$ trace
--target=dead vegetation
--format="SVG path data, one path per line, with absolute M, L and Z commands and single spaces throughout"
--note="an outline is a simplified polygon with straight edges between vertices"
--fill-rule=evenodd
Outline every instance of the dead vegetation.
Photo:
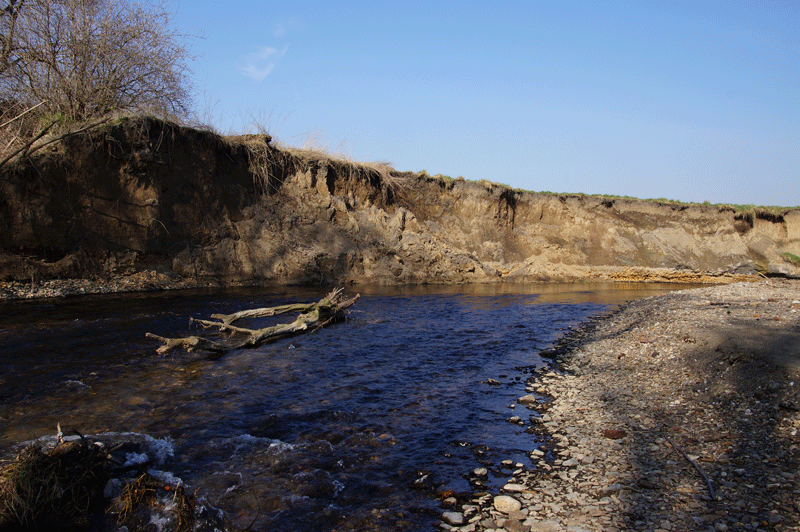
M 174 478 L 163 479 L 142 470 L 132 472 L 115 456 L 116 450 L 127 445 L 123 443 L 110 447 L 82 437 L 50 446 L 34 443 L 23 448 L 12 461 L 0 468 L 0 531 L 22 531 L 107 529 L 114 525 L 125 526 L 130 530 L 146 530 L 155 515 L 164 525 L 163 530 L 178 532 L 192 530 L 195 520 L 196 499 L 180 481 L 176 482 Z M 117 485 L 116 494 L 109 490 L 110 485 Z
M 255 190 L 260 193 L 269 195 L 277 192 L 284 180 L 289 176 L 300 172 L 313 171 L 325 168 L 329 174 L 350 181 L 363 181 L 385 188 L 394 193 L 406 185 L 407 180 L 399 173 L 392 168 L 390 163 L 378 161 L 366 162 L 356 161 L 345 155 L 332 153 L 324 149 L 304 147 L 300 148 L 272 142 L 273 138 L 268 134 L 263 132 L 258 134 L 251 134 L 223 137 L 223 140 L 235 145 L 239 144 L 244 147 L 249 168 L 253 178 Z
M 111 116 L 81 123 L 66 121 L 60 116 L 41 116 L 34 114 L 30 114 L 37 106 L 20 111 L 20 107 L 13 105 L 5 108 L 0 117 L 1 122 L 0 127 L 0 168 L 15 159 L 22 160 L 45 147 L 75 135 L 89 131 L 109 122 Z
M 190 319 L 190 323 L 197 323 L 206 328 L 212 327 L 218 328 L 219 332 L 230 332 L 230 336 L 221 340 L 214 340 L 197 335 L 177 338 L 166 338 L 147 332 L 147 337 L 164 343 L 156 350 L 160 355 L 182 346 L 190 351 L 197 349 L 211 352 L 221 356 L 231 350 L 239 348 L 250 348 L 257 347 L 267 342 L 306 332 L 312 332 L 327 325 L 344 319 L 346 310 L 355 304 L 360 295 L 349 298 L 344 297 L 341 288 L 333 291 L 318 302 L 307 304 L 293 304 L 264 308 L 247 310 L 228 315 L 215 314 L 211 317 L 218 321 Z M 255 329 L 232 326 L 233 322 L 242 319 L 273 316 L 293 312 L 300 313 L 294 322 Z
M 89 2 L 81 0 L 9 0 L 0 12 L 0 101 L 18 103 L 25 107 L 42 104 L 40 116 L 79 122 L 93 121 L 117 112 L 154 112 L 163 116 L 186 115 L 191 107 L 191 85 L 189 63 L 194 59 L 187 46 L 188 36 L 172 28 L 172 14 L 167 3 L 155 2 L 129 3 L 100 0 Z
M 194 496 L 187 493 L 183 485 L 179 483 L 174 486 L 159 479 L 148 473 L 144 473 L 124 488 L 122 492 L 113 502 L 109 510 L 117 515 L 117 524 L 136 529 L 138 524 L 145 526 L 149 523 L 150 514 L 153 510 L 161 512 L 169 512 L 173 522 L 172 526 L 176 532 L 188 531 L 193 529 L 195 502 Z
M 82 438 L 46 449 L 34 444 L 23 449 L 12 463 L 5 465 L 0 471 L 0 530 L 41 530 L 56 529 L 67 530 L 88 525 L 93 514 L 103 507 L 103 488 L 109 477 L 106 467 L 107 456 L 101 449 Z

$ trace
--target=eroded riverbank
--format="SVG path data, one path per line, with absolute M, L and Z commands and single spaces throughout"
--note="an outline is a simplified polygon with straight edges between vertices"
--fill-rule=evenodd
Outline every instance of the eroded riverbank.
M 553 371 L 543 376 L 536 390 L 554 398 L 550 403 L 532 405 L 530 411 L 515 409 L 517 416 L 532 414 L 531 422 L 550 438 L 530 455 L 540 460 L 535 470 L 517 469 L 499 498 L 487 493 L 445 515 L 443 527 L 458 530 L 556 531 L 675 530 L 799 530 L 800 514 L 798 503 L 800 472 L 800 282 L 764 281 L 682 291 L 635 301 L 579 332 L 580 345 L 563 358 L 564 375 Z

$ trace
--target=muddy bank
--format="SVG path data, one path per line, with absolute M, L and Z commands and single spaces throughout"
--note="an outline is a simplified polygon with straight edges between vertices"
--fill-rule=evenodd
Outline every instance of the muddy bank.
M 163 269 L 137 272 L 129 275 L 119 275 L 103 278 L 81 279 L 83 278 L 35 280 L 30 282 L 10 281 L 0 283 L 0 300 L 71 297 L 92 294 L 105 294 L 135 292 L 145 292 L 202 288 L 212 288 L 244 286 L 277 286 L 282 284 L 254 279 L 232 279 L 222 280 L 211 277 L 204 278 L 184 277 Z M 740 281 L 756 281 L 761 277 L 751 275 L 717 274 L 649 268 L 582 268 L 577 270 L 581 275 L 569 278 L 576 282 L 607 281 L 625 283 L 675 283 L 698 284 L 722 284 Z
M 551 437 L 543 447 L 531 450 L 531 457 L 540 462 L 534 470 L 517 469 L 500 498 L 486 494 L 446 515 L 445 527 L 464 531 L 497 529 L 533 531 L 698 530 L 799 530 L 800 518 L 800 353 L 800 282 L 770 281 L 690 290 L 639 300 L 590 325 L 578 334 L 579 345 L 561 359 L 565 373 L 548 372 L 534 391 L 552 396 L 552 401 L 529 404 L 532 426 Z
M 0 281 L 36 284 L 53 279 L 83 279 L 112 285 L 121 277 L 154 272 L 175 284 L 309 284 L 514 283 L 643 277 L 641 271 L 657 270 L 673 276 L 800 275 L 800 210 L 740 210 L 727 206 L 700 206 L 581 195 L 532 193 L 493 184 L 396 170 L 378 163 L 353 163 L 322 154 L 277 146 L 268 135 L 226 137 L 137 116 L 70 137 L 0 169 Z

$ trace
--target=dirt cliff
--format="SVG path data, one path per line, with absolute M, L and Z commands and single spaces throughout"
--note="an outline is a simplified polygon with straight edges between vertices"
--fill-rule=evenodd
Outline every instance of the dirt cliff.
M 386 167 L 351 163 L 319 154 L 276 147 L 267 135 L 227 137 L 142 117 L 121 119 L 113 124 L 64 139 L 0 169 L 0 280 L 26 281 L 53 278 L 105 278 L 150 270 L 170 278 L 209 279 L 222 283 L 421 283 L 510 282 L 596 278 L 704 280 L 706 274 L 773 274 L 797 276 L 800 270 L 791 260 L 800 254 L 800 210 L 776 213 L 756 210 L 737 212 L 731 207 L 687 205 L 580 195 L 536 194 L 493 184 L 397 172 Z

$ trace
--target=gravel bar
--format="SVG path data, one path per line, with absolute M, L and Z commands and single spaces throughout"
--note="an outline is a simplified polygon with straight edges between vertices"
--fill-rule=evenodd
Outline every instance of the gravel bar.
M 477 493 L 467 502 L 446 498 L 440 527 L 445 530 L 530 532 L 736 530 L 771 531 L 800 531 L 800 447 L 800 282 L 768 280 L 680 291 L 631 302 L 609 315 L 587 324 L 569 339 L 573 346 L 560 358 L 559 371 L 549 371 L 528 388 L 543 400 L 531 403 L 532 393 L 522 398 L 514 411 L 542 436 L 544 443 L 529 452 L 535 466 L 518 464 L 499 493 Z

